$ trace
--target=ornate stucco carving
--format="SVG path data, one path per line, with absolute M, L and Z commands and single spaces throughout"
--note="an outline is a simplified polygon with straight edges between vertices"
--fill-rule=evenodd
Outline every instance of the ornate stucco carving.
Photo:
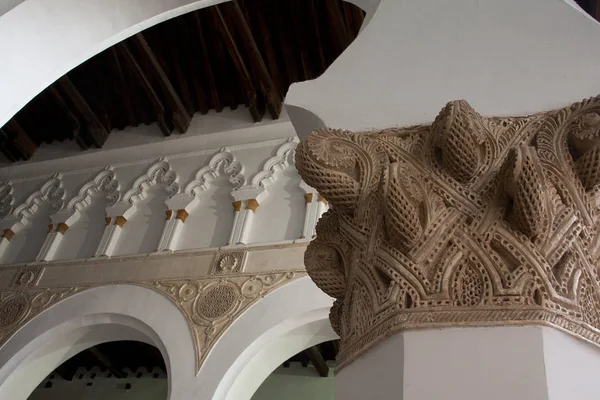
M 449 102 L 432 124 L 357 133 L 335 130 L 316 131 L 297 147 L 296 165 L 304 180 L 326 198 L 332 207 L 317 224 L 317 237 L 309 246 L 304 259 L 308 273 L 321 289 L 336 299 L 329 318 L 341 337 L 340 368 L 387 337 L 405 329 L 457 326 L 521 324 L 545 324 L 600 345 L 600 285 L 598 270 L 600 252 L 600 96 L 556 111 L 522 117 L 508 118 L 482 117 L 464 100 Z
M 246 180 L 243 174 L 243 166 L 235 157 L 231 150 L 225 147 L 218 153 L 213 156 L 207 165 L 203 166 L 196 174 L 194 179 L 186 186 L 185 193 L 192 194 L 196 194 L 197 190 L 207 190 L 210 184 L 210 178 L 216 178 L 224 174 L 228 177 L 228 181 L 232 185 L 234 190 L 239 188 L 244 184 Z
M 275 179 L 277 171 L 286 169 L 290 163 L 294 163 L 294 154 L 298 141 L 297 137 L 290 137 L 287 141 L 278 148 L 275 155 L 265 161 L 262 167 L 262 171 L 257 172 L 251 179 L 251 187 L 257 187 L 264 188 Z
M 163 185 L 168 197 L 171 197 L 178 193 L 180 188 L 177 181 L 178 177 L 176 172 L 166 158 L 162 157 L 155 164 L 151 166 L 145 174 L 136 179 L 131 189 L 127 191 L 123 197 L 123 202 L 133 204 L 135 201 L 144 199 L 147 195 L 148 188 L 158 184 Z
M 110 284 L 134 284 L 155 290 L 172 300 L 182 311 L 188 322 L 195 339 L 198 369 L 217 340 L 238 316 L 254 303 L 275 289 L 293 280 L 306 275 L 305 271 L 275 271 L 266 273 L 249 274 L 231 273 L 226 276 L 209 276 L 155 280 L 114 282 Z M 107 284 L 86 284 L 64 287 L 57 286 L 49 287 L 36 286 L 43 269 L 30 266 L 22 269 L 17 275 L 11 289 L 0 293 L 0 346 L 23 325 L 48 308 L 62 300 L 92 288 Z
M 11 284 L 11 288 L 33 287 L 37 285 L 43 274 L 45 267 L 41 266 L 26 265 L 26 266 L 21 267 L 15 276 Z
M 14 210 L 13 214 L 17 219 L 23 223 L 35 213 L 39 206 L 39 203 L 44 202 L 48 204 L 53 211 L 58 211 L 63 207 L 65 195 L 65 191 L 63 187 L 62 178 L 62 174 L 55 174 L 38 190 L 29 195 L 25 201 Z
M 91 181 L 83 185 L 80 189 L 77 195 L 72 198 L 67 205 L 67 209 L 77 210 L 81 210 L 90 205 L 92 201 L 92 195 L 95 193 L 101 193 L 108 201 L 108 205 L 111 206 L 115 204 L 119 199 L 121 194 L 119 190 L 119 183 L 111 166 L 107 166 Z
M 224 251 L 219 253 L 215 259 L 212 269 L 212 274 L 226 274 L 239 273 L 243 271 L 244 264 L 247 251 L 243 250 L 238 250 L 234 251 Z

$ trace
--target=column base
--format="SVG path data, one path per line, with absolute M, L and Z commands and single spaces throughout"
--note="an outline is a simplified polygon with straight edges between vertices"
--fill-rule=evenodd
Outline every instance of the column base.
M 338 372 L 336 379 L 336 400 L 442 400 L 507 400 L 570 400 L 595 398 L 600 390 L 600 381 L 597 374 L 600 369 L 600 348 L 552 328 L 537 326 L 521 327 L 459 328 L 432 330 L 408 331 L 393 336 Z

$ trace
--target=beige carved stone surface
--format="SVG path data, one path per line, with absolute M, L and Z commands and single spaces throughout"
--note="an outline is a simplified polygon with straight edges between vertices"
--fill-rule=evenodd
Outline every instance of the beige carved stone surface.
M 110 284 L 132 284 L 147 287 L 157 291 L 172 300 L 183 312 L 196 339 L 197 368 L 199 369 L 206 356 L 216 341 L 239 315 L 260 299 L 275 289 L 293 280 L 306 275 L 305 271 L 274 272 L 253 274 L 230 274 L 226 276 L 208 276 L 189 278 L 165 279 L 150 281 L 119 281 Z M 22 287 L 0 293 L 0 346 L 23 325 L 48 308 L 62 300 L 102 284 L 84 284 L 79 286 L 67 287 Z
M 42 266 L 22 266 L 19 270 L 11 284 L 11 288 L 32 287 L 37 285 L 43 274 L 45 268 Z
M 239 273 L 243 271 L 244 261 L 245 263 L 246 251 L 244 250 L 239 250 L 237 251 L 226 251 L 220 252 L 215 259 L 212 270 L 214 274 L 224 274 Z
M 317 224 L 317 237 L 309 246 L 304 258 L 308 273 L 321 289 L 336 299 L 329 318 L 341 338 L 339 369 L 388 336 L 406 329 L 473 325 L 540 324 L 552 326 L 600 345 L 600 283 L 598 274 L 600 241 L 600 96 L 553 112 L 513 118 L 482 117 L 464 100 L 450 102 L 431 125 L 353 133 L 336 130 L 316 131 L 297 147 L 296 165 L 305 182 L 318 190 L 333 206 Z

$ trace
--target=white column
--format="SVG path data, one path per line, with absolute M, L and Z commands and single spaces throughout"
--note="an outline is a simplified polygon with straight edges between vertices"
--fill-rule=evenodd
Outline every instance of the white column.
M 244 215 L 242 209 L 243 200 L 237 200 L 232 203 L 233 207 L 234 215 L 230 237 L 228 245 L 237 244 L 240 240 L 241 230 L 243 218 Z
M 240 225 L 240 235 L 237 244 L 247 244 L 249 240 L 249 234 L 251 229 L 252 223 L 255 217 L 256 211 L 260 205 L 256 199 L 249 199 L 245 201 L 246 205 L 244 212 L 243 219 Z
M 121 234 L 123 227 L 127 221 L 125 217 L 121 216 L 114 217 L 116 218 L 108 217 L 106 218 L 107 224 L 104 232 L 98 247 L 95 254 L 95 257 L 112 256 L 116 246 L 116 244 Z
M 11 240 L 14 236 L 15 234 L 13 230 L 9 229 L 5 229 L 1 237 L 0 238 L 0 259 L 3 255 Z
M 323 214 L 327 211 L 328 207 L 328 203 L 323 196 L 319 194 L 318 196 L 318 200 L 316 204 L 314 220 L 314 222 L 312 225 L 312 229 L 311 236 L 314 237 L 316 236 L 316 225 L 319 220 Z
M 99 257 L 105 255 L 107 245 L 112 234 L 114 227 L 112 223 L 112 217 L 106 217 L 105 220 L 106 222 L 102 237 L 101 238 L 94 256 Z
M 181 231 L 189 214 L 185 209 L 180 209 L 176 211 L 175 218 L 169 217 L 165 224 L 165 228 L 160 242 L 158 251 L 174 251 L 181 234 Z M 169 210 L 170 211 L 172 214 L 172 210 Z
M 303 233 L 300 239 L 313 237 L 312 236 L 314 229 L 314 225 L 313 227 L 315 221 L 314 217 L 315 213 L 315 206 L 314 201 L 315 193 L 304 193 L 305 203 L 305 217 L 304 222 Z
M 158 252 L 165 251 L 172 251 L 171 245 L 172 239 L 172 235 L 177 221 L 173 217 L 173 210 L 168 209 L 166 213 L 165 225 L 159 242 L 157 250 Z
M 69 225 L 63 222 L 56 224 L 56 229 L 54 229 L 55 224 L 50 224 L 48 232 L 45 240 L 36 258 L 36 261 L 50 261 L 54 258 L 55 254 L 61 243 L 65 233 L 69 229 Z

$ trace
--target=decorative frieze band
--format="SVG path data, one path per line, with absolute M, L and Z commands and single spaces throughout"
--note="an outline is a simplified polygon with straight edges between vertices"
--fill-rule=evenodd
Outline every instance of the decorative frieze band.
M 297 147 L 296 165 L 303 179 L 325 197 L 333 206 L 317 224 L 317 237 L 309 246 L 304 259 L 309 275 L 324 292 L 336 298 L 329 318 L 341 338 L 339 369 L 382 340 L 404 329 L 517 324 L 541 324 L 553 326 L 600 345 L 600 282 L 597 268 L 600 258 L 600 98 L 593 98 L 559 110 L 516 118 L 481 117 L 465 100 L 449 102 L 432 124 L 357 133 L 335 130 L 316 131 Z
M 216 266 L 218 276 L 210 276 L 142 281 L 119 281 L 110 284 L 134 284 L 155 290 L 172 300 L 183 312 L 195 337 L 198 370 L 213 345 L 237 317 L 258 300 L 277 288 L 298 278 L 306 275 L 305 271 L 287 271 L 252 274 L 234 273 L 241 269 L 244 256 L 243 252 L 225 253 L 218 259 Z M 12 285 L 13 289 L 0 293 L 0 345 L 4 342 L 22 326 L 51 306 L 67 298 L 94 287 L 104 286 L 101 284 L 88 284 L 66 287 L 34 287 L 44 271 L 42 267 L 33 269 L 29 267 L 19 272 Z

